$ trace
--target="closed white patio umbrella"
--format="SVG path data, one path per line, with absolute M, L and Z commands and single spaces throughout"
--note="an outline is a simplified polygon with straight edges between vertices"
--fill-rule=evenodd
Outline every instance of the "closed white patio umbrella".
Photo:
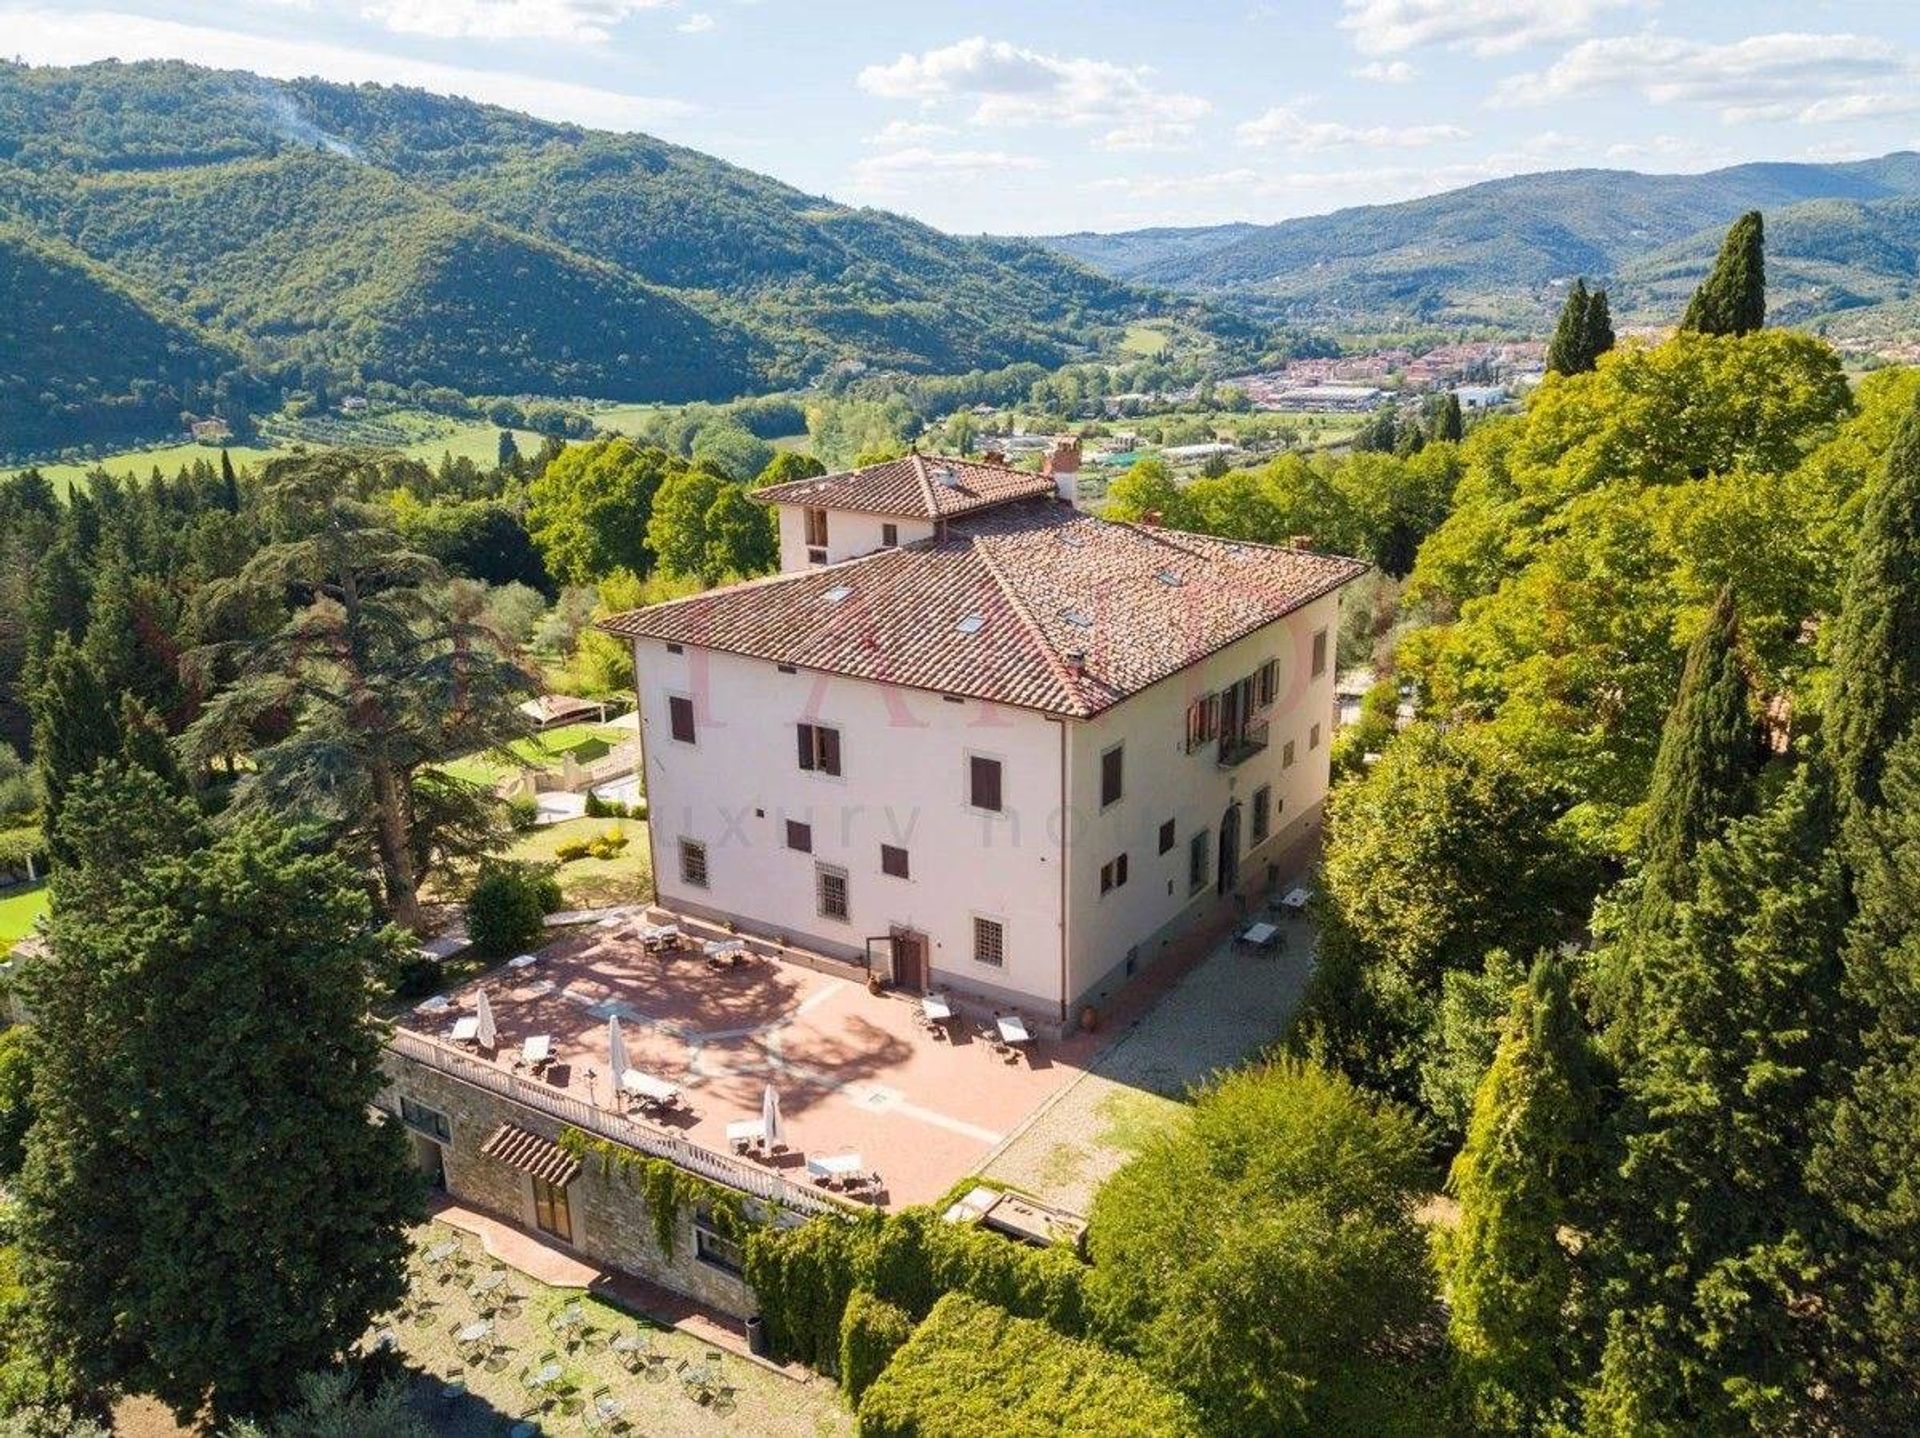
M 497 1048 L 497 1033 L 495 1019 L 487 992 L 483 988 L 478 994 L 476 1004 L 476 1040 L 479 1047 L 490 1050 Z
M 623 1077 L 630 1065 L 619 1018 L 613 1015 L 609 1020 L 608 1036 L 611 1078 L 616 1092 L 621 1085 Z
M 768 1150 L 785 1145 L 784 1129 L 777 1089 L 770 1083 L 764 1086 L 762 1116 L 762 1141 Z

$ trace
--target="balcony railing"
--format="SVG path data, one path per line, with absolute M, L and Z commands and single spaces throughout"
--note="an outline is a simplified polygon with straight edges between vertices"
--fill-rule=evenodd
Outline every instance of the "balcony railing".
M 1268 748 L 1269 725 L 1266 721 L 1250 724 L 1236 735 L 1223 734 L 1219 742 L 1218 763 L 1221 768 L 1235 767 Z
M 387 1047 L 396 1054 L 546 1116 L 650 1156 L 665 1159 L 708 1180 L 806 1215 L 864 1212 L 862 1207 L 790 1182 L 755 1165 L 647 1127 L 619 1113 L 608 1111 L 542 1084 L 526 1080 L 487 1061 L 408 1030 L 394 1028 L 387 1037 Z

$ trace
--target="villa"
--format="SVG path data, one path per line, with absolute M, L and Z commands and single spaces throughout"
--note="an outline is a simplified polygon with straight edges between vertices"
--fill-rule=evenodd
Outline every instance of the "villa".
M 757 492 L 779 512 L 780 573 L 610 618 L 603 627 L 633 642 L 656 885 L 661 906 L 857 962 L 910 992 L 937 989 L 1025 1009 L 1064 1027 L 1149 965 L 1170 939 L 1237 893 L 1243 876 L 1276 873 L 1317 838 L 1335 709 L 1332 660 L 1340 592 L 1365 566 L 1343 557 L 1099 520 L 1073 507 L 1079 448 L 1063 442 L 1039 474 L 990 462 L 915 456 Z
M 918 456 L 760 491 L 780 519 L 780 573 L 605 620 L 634 650 L 656 903 L 572 924 L 555 942 L 419 1004 L 388 1035 L 381 1108 L 408 1131 L 415 1163 L 456 1201 L 517 1224 L 588 1260 L 653 1281 L 740 1320 L 757 1311 L 728 1207 L 774 1222 L 950 1198 L 1146 1009 L 1160 975 L 1245 927 L 1251 900 L 1309 863 L 1327 786 L 1339 593 L 1365 566 L 1336 556 L 1103 521 L 1074 507 L 1079 451 L 1065 442 L 1037 474 L 997 462 Z M 645 1160 L 706 1181 L 708 1198 L 654 1215 Z M 1075 1216 L 1037 1212 L 1019 1235 Z M 999 1222 L 967 1206 L 955 1221 Z

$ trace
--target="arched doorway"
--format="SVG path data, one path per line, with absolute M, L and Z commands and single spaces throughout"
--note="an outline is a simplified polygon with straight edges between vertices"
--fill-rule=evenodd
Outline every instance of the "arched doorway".
M 1222 817 L 1219 831 L 1217 893 L 1223 897 L 1237 884 L 1240 853 L 1240 833 L 1241 805 L 1237 800 L 1229 804 Z

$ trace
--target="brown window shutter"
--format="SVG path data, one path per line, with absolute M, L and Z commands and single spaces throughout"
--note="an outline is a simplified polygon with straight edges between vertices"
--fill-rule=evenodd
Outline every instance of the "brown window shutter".
M 841 752 L 839 731 L 834 728 L 822 726 L 815 730 L 818 736 L 820 768 L 829 775 L 836 776 L 841 775 Z
M 812 771 L 815 767 L 813 725 L 805 723 L 796 725 L 798 760 L 800 770 Z

